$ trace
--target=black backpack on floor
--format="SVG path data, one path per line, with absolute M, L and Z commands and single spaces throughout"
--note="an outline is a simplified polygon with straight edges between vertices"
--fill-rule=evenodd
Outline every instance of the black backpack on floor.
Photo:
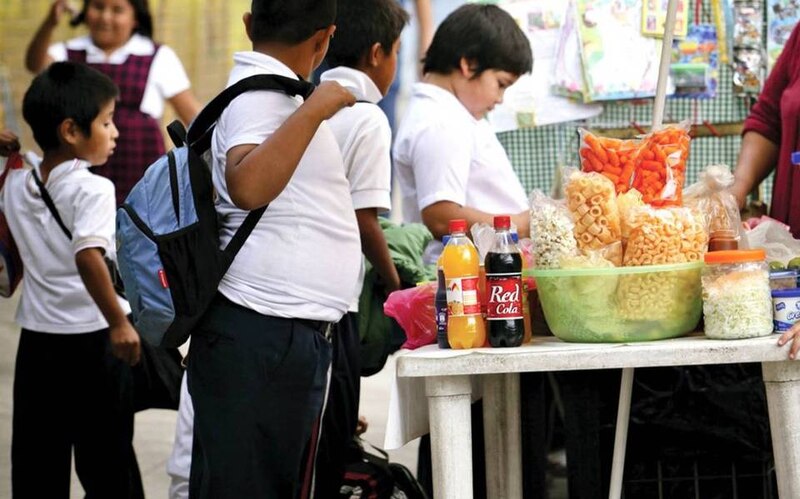
M 429 499 L 419 483 L 408 468 L 398 463 L 390 463 L 388 459 L 388 453 L 357 438 L 352 443 L 351 459 L 346 466 L 343 482 L 340 488 L 338 497 L 342 499 Z M 369 445 L 376 453 L 366 452 L 365 445 Z

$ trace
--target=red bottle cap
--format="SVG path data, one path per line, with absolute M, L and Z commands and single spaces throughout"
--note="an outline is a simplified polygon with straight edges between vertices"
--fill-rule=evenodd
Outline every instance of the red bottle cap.
M 466 220 L 462 219 L 455 219 L 449 221 L 449 232 L 451 233 L 462 232 L 466 232 L 467 225 Z
M 493 223 L 496 230 L 501 229 L 499 230 L 506 229 L 510 229 L 510 216 L 506 215 L 498 215 L 494 216 Z

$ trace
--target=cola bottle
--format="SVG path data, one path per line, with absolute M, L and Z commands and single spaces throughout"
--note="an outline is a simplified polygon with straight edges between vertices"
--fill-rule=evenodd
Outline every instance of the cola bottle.
M 515 347 L 521 345 L 524 337 L 524 318 L 522 306 L 523 285 L 522 280 L 522 258 L 517 245 L 513 242 L 510 230 L 510 216 L 494 216 L 495 239 L 492 247 L 485 259 L 488 333 L 489 341 L 492 347 Z

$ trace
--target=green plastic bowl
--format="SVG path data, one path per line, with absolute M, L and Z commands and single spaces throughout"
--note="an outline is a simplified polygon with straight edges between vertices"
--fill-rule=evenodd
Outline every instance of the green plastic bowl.
M 535 278 L 539 297 L 547 324 L 555 336 L 567 342 L 588 342 L 592 343 L 649 341 L 676 337 L 694 331 L 702 315 L 701 276 L 702 262 L 687 263 L 630 267 L 571 269 L 529 269 L 525 274 Z

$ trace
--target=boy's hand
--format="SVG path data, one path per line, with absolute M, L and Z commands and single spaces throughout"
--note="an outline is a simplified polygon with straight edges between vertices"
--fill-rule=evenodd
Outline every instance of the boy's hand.
M 304 105 L 309 106 L 316 110 L 321 116 L 322 120 L 326 120 L 330 118 L 345 107 L 349 107 L 355 104 L 356 100 L 355 96 L 338 83 L 333 81 L 324 81 L 313 92 Z
M 128 320 L 118 325 L 110 327 L 110 338 L 113 354 L 124 362 L 132 366 L 137 364 L 140 359 L 140 339 L 138 334 Z
M 8 157 L 12 153 L 20 150 L 20 144 L 17 136 L 13 133 L 7 130 L 2 130 L 0 133 L 0 156 Z

